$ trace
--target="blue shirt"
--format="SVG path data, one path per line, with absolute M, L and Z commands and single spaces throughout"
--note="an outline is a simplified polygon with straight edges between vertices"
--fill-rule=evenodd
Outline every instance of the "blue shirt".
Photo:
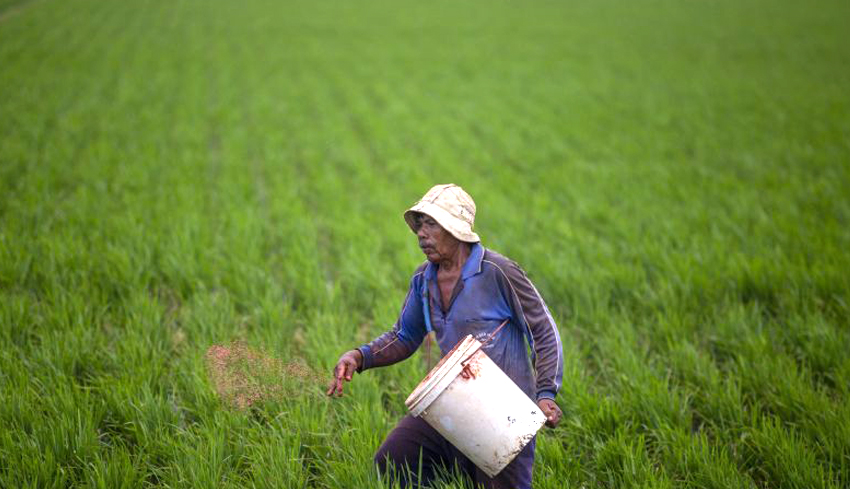
M 515 262 L 476 243 L 463 266 L 448 309 L 444 311 L 437 279 L 438 265 L 427 261 L 414 272 L 401 313 L 393 329 L 360 348 L 363 358 L 361 370 L 391 364 L 408 357 L 417 349 L 429 331 L 434 331 L 437 342 L 444 356 L 469 333 L 481 342 L 507 318 L 508 324 L 482 349 L 531 399 L 554 398 L 561 386 L 563 370 L 562 346 L 557 326 L 541 296 L 522 270 Z

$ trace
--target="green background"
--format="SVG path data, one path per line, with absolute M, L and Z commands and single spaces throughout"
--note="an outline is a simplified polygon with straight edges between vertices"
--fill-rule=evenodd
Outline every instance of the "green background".
M 423 259 L 400 214 L 434 183 L 458 183 L 475 197 L 482 243 L 520 262 L 545 298 L 560 326 L 566 356 L 560 427 L 539 435 L 534 487 L 847 487 L 850 483 L 850 229 L 850 47 L 846 35 L 850 4 L 845 1 L 398 1 L 2 0 L 0 15 L 0 487 L 380 487 L 370 457 L 405 409 L 402 401 L 427 370 L 423 357 L 357 376 L 342 399 L 329 401 L 316 389 L 242 412 L 230 410 L 215 397 L 202 362 L 208 346 L 240 338 L 285 360 L 301 358 L 326 376 L 339 354 L 389 328 L 399 312 L 411 273 Z

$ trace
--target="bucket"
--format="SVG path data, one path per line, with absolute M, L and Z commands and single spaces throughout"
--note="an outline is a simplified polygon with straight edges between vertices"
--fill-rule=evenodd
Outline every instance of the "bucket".
M 412 416 L 421 417 L 490 477 L 495 477 L 532 439 L 547 419 L 540 409 L 481 349 L 482 343 L 468 334 L 437 364 L 412 392 L 405 402 Z M 464 369 L 467 373 L 466 379 L 461 373 Z

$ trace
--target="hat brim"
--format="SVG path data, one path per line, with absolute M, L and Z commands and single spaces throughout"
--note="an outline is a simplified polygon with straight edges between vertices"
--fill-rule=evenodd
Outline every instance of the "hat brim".
M 416 213 L 426 214 L 432 218 L 457 239 L 464 242 L 473 243 L 481 242 L 479 236 L 469 228 L 467 223 L 453 216 L 441 207 L 431 202 L 424 201 L 420 201 L 404 213 L 404 218 L 411 230 L 416 234 L 414 215 Z

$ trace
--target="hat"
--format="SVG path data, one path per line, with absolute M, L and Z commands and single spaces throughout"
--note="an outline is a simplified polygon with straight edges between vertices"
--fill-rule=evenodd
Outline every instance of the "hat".
M 470 195 L 460 187 L 454 184 L 441 184 L 433 187 L 413 206 L 404 213 L 404 217 L 411 230 L 416 233 L 414 213 L 422 213 L 431 217 L 458 240 L 473 243 L 481 241 L 479 237 L 473 230 L 473 226 L 476 210 L 475 204 Z

